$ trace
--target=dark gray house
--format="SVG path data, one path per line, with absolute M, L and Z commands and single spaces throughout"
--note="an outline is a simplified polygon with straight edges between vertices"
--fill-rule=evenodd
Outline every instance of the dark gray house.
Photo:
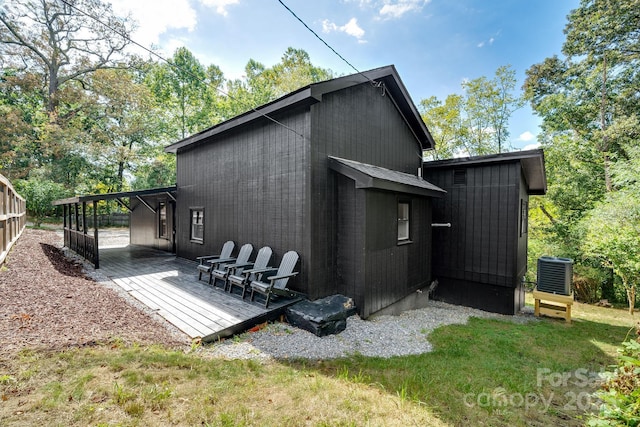
M 542 150 L 423 163 L 423 151 L 433 149 L 433 140 L 393 65 L 306 86 L 279 99 L 168 146 L 165 150 L 177 155 L 177 182 L 175 187 L 65 199 L 55 203 L 65 205 L 65 244 L 94 256 L 97 265 L 97 246 L 82 225 L 86 204 L 99 200 L 116 199 L 130 210 L 131 243 L 169 251 L 188 259 L 218 253 L 226 240 L 252 244 L 255 250 L 268 244 L 274 251 L 273 265 L 277 265 L 285 251 L 296 250 L 300 256 L 296 277 L 288 286 L 314 299 L 340 293 L 353 298 L 363 319 L 385 308 L 410 307 L 416 292 L 438 280 L 435 297 L 446 301 L 513 315 L 524 303 L 522 281 L 526 270 L 528 196 L 547 192 Z M 451 223 L 451 228 L 433 227 L 433 223 Z
M 419 177 L 422 170 L 422 152 L 433 147 L 433 140 L 393 65 L 309 85 L 270 103 L 168 146 L 165 151 L 177 154 L 176 250 L 178 256 L 191 259 L 218 251 L 224 241 L 251 242 L 256 249 L 266 244 L 273 248 L 277 260 L 289 249 L 300 253 L 299 275 L 290 286 L 313 299 L 337 293 L 353 297 L 361 316 L 365 317 L 428 285 L 432 277 L 430 258 L 432 241 L 431 217 L 432 199 L 444 196 L 444 191 Z
M 531 150 L 478 157 L 429 162 L 424 163 L 424 174 L 425 178 L 447 191 L 447 197 L 433 202 L 433 218 L 435 222 L 452 224 L 450 228 L 435 228 L 433 237 L 435 250 L 432 258 L 433 276 L 440 282 L 435 293 L 436 298 L 452 303 L 475 307 L 494 312 L 513 314 L 524 306 L 523 278 L 527 269 L 528 219 L 529 195 L 541 195 L 547 192 L 543 150 Z

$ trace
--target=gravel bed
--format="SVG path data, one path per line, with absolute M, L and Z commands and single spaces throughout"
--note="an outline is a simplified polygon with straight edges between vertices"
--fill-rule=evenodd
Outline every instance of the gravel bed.
M 356 315 L 348 318 L 346 330 L 339 334 L 321 337 L 284 323 L 273 323 L 258 331 L 203 347 L 201 351 L 205 356 L 232 359 L 254 359 L 259 360 L 300 358 L 313 360 L 338 358 L 358 354 L 370 357 L 380 357 L 385 358 L 430 352 L 432 347 L 428 340 L 429 333 L 438 327 L 450 324 L 465 324 L 470 317 L 491 318 L 515 322 L 536 321 L 531 310 L 526 308 L 524 312 L 515 316 L 500 315 L 466 307 L 453 305 L 437 301 L 429 301 L 426 308 L 408 311 L 398 316 L 380 316 L 364 321 Z

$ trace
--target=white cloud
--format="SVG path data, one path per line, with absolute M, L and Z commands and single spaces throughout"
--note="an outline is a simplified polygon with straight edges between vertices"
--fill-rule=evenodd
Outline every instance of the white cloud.
M 238 4 L 240 0 L 201 0 L 203 5 L 211 7 L 215 7 L 217 13 L 224 16 L 228 15 L 227 7 L 233 5 Z
M 528 142 L 533 140 L 536 138 L 534 134 L 533 134 L 529 131 L 525 131 L 524 133 L 520 134 L 520 135 L 517 140 L 519 141 Z
M 188 0 L 138 0 L 134 1 L 126 0 L 110 0 L 115 12 L 120 15 L 129 15 L 138 22 L 138 27 L 131 36 L 134 40 L 146 47 L 151 47 L 151 45 L 158 42 L 160 35 L 172 29 L 186 29 L 193 32 L 197 22 L 196 12 L 190 5 Z
M 347 3 L 359 3 L 360 8 L 364 8 L 370 6 L 373 2 L 374 4 L 374 0 L 343 0 Z
M 407 13 L 421 10 L 431 0 L 398 0 L 394 1 L 390 0 L 384 0 L 384 4 L 379 11 L 379 15 L 383 18 L 388 19 L 396 19 L 401 17 Z
M 357 20 L 356 18 L 352 18 L 349 22 L 342 27 L 341 26 L 341 30 L 345 32 L 346 34 L 350 35 L 359 39 L 363 37 L 365 33 L 365 31 L 358 25 Z
M 361 38 L 365 35 L 365 31 L 358 25 L 356 18 L 351 18 L 344 26 L 340 26 L 326 19 L 322 21 L 323 32 L 328 33 L 335 31 L 339 32 L 343 32 L 358 39 L 361 43 L 366 42 Z
M 500 31 L 499 31 L 495 34 L 496 35 L 491 37 L 487 40 L 484 40 L 478 43 L 476 47 L 481 48 L 488 44 L 488 45 L 492 45 L 495 41 L 496 39 L 494 38 L 500 34 Z
M 519 142 L 529 143 L 523 147 L 522 150 L 524 151 L 529 150 L 536 149 L 540 147 L 540 143 L 536 140 L 536 135 L 535 135 L 529 131 L 525 131 L 524 133 L 520 134 L 516 141 Z

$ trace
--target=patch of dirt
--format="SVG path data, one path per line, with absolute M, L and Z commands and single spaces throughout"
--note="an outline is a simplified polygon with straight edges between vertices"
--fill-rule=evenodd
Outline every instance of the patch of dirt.
M 24 348 L 58 350 L 70 347 L 77 347 L 117 341 L 144 344 L 160 344 L 170 347 L 183 347 L 187 342 L 186 336 L 174 333 L 170 327 L 131 304 L 114 290 L 86 276 L 82 264 L 65 257 L 61 249 L 63 239 L 53 231 L 26 229 L 12 249 L 0 271 L 0 356 L 10 355 Z

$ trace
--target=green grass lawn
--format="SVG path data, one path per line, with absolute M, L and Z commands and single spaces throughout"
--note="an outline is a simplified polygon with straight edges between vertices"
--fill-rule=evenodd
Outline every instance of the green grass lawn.
M 0 360 L 0 425 L 194 425 L 229 426 L 246 425 L 289 426 L 486 425 L 490 426 L 537 425 L 581 425 L 583 416 L 594 402 L 591 393 L 596 385 L 591 376 L 615 362 L 616 348 L 625 338 L 635 322 L 625 311 L 577 304 L 574 308 L 574 321 L 570 324 L 554 319 L 543 319 L 522 324 L 493 320 L 472 318 L 467 325 L 453 325 L 437 329 L 429 336 L 435 350 L 427 354 L 386 359 L 355 356 L 344 359 L 318 362 L 298 361 L 260 363 L 255 361 L 228 361 L 207 358 L 198 352 L 188 354 L 154 347 L 124 347 L 114 344 L 57 352 L 23 351 L 14 357 Z

